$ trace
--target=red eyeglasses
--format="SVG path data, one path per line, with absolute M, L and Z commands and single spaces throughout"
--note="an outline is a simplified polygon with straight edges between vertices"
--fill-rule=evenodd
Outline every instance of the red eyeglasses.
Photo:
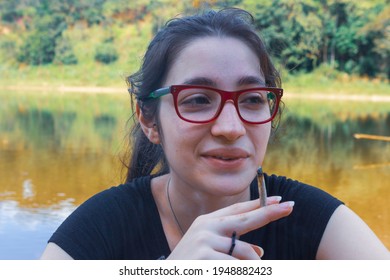
M 278 110 L 281 98 L 283 95 L 283 89 L 279 88 L 263 87 L 250 88 L 237 91 L 226 91 L 210 87 L 191 85 L 173 85 L 171 86 L 162 88 L 152 92 L 147 97 L 138 99 L 144 101 L 155 99 L 168 94 L 172 94 L 174 99 L 174 105 L 178 116 L 185 121 L 193 123 L 206 123 L 214 121 L 219 116 L 226 101 L 232 100 L 235 106 L 239 116 L 242 121 L 251 124 L 262 124 L 271 121 L 275 116 Z

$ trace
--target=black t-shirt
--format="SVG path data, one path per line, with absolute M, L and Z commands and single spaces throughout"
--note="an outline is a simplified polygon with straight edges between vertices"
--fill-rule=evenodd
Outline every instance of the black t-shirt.
M 164 258 L 169 256 L 170 252 L 159 215 L 151 190 L 151 176 L 136 179 L 131 182 L 117 187 L 113 187 L 95 195 L 81 205 L 66 219 L 49 240 L 59 246 L 75 259 L 105 259 L 132 259 L 139 260 Z M 239 239 L 261 246 L 265 252 L 262 259 L 315 259 L 319 244 L 327 224 L 334 211 L 342 202 L 323 191 L 317 188 L 283 177 L 265 175 L 268 196 L 280 195 L 283 201 L 296 201 L 293 211 L 289 216 L 273 222 L 261 228 L 243 235 Z M 256 181 L 251 184 L 251 200 L 259 197 Z

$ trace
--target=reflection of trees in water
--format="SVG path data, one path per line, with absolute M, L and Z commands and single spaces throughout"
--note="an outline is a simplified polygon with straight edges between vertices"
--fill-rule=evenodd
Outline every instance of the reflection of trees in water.
M 24 147 L 28 147 L 34 149 L 50 148 L 55 149 L 63 149 L 70 146 L 95 147 L 98 149 L 109 146 L 113 140 L 116 132 L 117 124 L 117 117 L 106 114 L 102 114 L 97 116 L 85 117 L 79 117 L 77 112 L 72 111 L 56 112 L 52 112 L 48 110 L 32 109 L 17 112 L 16 117 L 12 122 L 14 131 L 17 130 L 21 132 L 22 136 L 19 140 L 24 142 Z
M 288 170 L 298 170 L 302 174 L 311 174 L 314 170 L 309 170 L 307 166 L 326 168 L 332 171 L 333 176 L 332 180 L 337 180 L 337 176 L 343 168 L 357 164 L 374 163 L 381 163 L 389 159 L 390 144 L 382 141 L 358 140 L 353 138 L 354 133 L 360 133 L 382 135 L 390 135 L 390 113 L 383 114 L 369 114 L 336 120 L 333 116 L 325 117 L 321 120 L 289 114 L 284 117 L 276 134 L 270 145 L 267 159 L 267 163 L 280 166 Z M 119 120 L 117 115 L 99 112 L 94 114 L 83 114 L 77 111 L 52 111 L 45 109 L 32 108 L 25 110 L 19 110 L 15 112 L 15 117 L 3 123 L 2 131 L 6 130 L 17 135 L 18 146 L 26 148 L 39 150 L 48 149 L 60 150 L 74 147 L 80 150 L 93 150 L 97 152 L 102 152 L 111 149 L 118 139 L 123 139 L 124 131 L 120 131 Z M 9 125 L 3 125 L 12 122 L 12 131 Z M 319 174 L 323 173 L 319 170 Z
M 36 109 L 33 109 L 28 111 L 18 112 L 17 117 L 17 123 L 28 140 L 28 142 L 35 146 L 40 147 L 47 145 L 47 141 L 53 138 L 55 134 L 55 129 L 54 118 L 52 113 L 46 110 L 40 111 Z
M 379 135 L 390 135 L 390 113 L 384 115 L 376 116 L 368 115 L 354 119 L 348 119 L 341 121 L 336 121 L 323 125 L 317 121 L 313 121 L 308 118 L 300 118 L 290 114 L 280 129 L 281 133 L 278 137 L 279 141 L 284 145 L 291 146 L 311 145 L 307 142 L 312 142 L 321 153 L 328 153 L 335 149 L 338 150 L 348 150 L 358 148 L 356 149 L 371 147 L 373 143 L 372 141 L 355 141 L 353 137 L 354 133 L 359 133 Z M 377 143 L 380 145 L 387 145 L 385 142 Z
M 270 149 L 276 148 L 281 149 L 291 157 L 297 158 L 305 151 L 319 154 L 325 158 L 331 156 L 334 151 L 341 155 L 345 153 L 360 153 L 364 156 L 369 156 L 373 147 L 387 146 L 386 142 L 363 140 L 358 141 L 352 137 L 356 133 L 361 133 L 379 135 L 390 135 L 390 113 L 385 115 L 377 116 L 368 115 L 352 119 L 330 122 L 325 120 L 323 124 L 306 117 L 298 117 L 290 114 L 282 121 L 274 139 L 271 143 Z M 116 117 L 108 114 L 102 114 L 89 118 L 78 118 L 77 112 L 51 112 L 47 110 L 34 109 L 18 112 L 16 118 L 12 123 L 21 131 L 26 145 L 33 148 L 41 148 L 45 147 L 62 148 L 67 146 L 67 141 L 76 141 L 78 140 L 95 142 L 100 139 L 106 145 L 112 142 L 116 132 L 118 122 Z
M 114 129 L 116 128 L 117 122 L 116 118 L 112 116 L 105 114 L 103 115 L 94 117 L 93 124 L 94 122 L 94 128 L 97 134 L 103 139 L 109 142 L 111 142 L 112 139 L 114 135 Z
M 16 125 L 19 126 L 28 147 L 39 148 L 49 148 L 47 147 L 57 148 L 61 147 L 63 142 L 69 135 L 73 124 L 77 116 L 76 112 L 68 112 L 54 113 L 48 110 L 40 110 L 33 108 L 29 110 L 19 111 L 16 118 Z

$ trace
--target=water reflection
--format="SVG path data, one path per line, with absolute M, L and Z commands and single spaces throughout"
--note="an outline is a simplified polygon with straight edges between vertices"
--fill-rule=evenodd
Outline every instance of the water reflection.
M 126 99 L 90 96 L 63 101 L 54 100 L 52 104 L 43 99 L 36 103 L 30 102 L 30 107 L 24 105 L 26 100 L 20 102 L 8 98 L 7 104 L 0 108 L 0 259 L 33 259 L 39 256 L 52 232 L 74 208 L 93 194 L 113 185 L 117 185 L 123 177 L 118 153 L 123 150 L 126 136 L 125 126 L 128 115 L 128 105 Z M 367 114 L 349 118 L 318 119 L 287 113 L 276 135 L 270 145 L 264 168 L 269 173 L 285 175 L 314 185 L 324 189 L 342 200 L 362 217 L 374 230 L 390 249 L 390 222 L 388 202 L 390 195 L 390 143 L 381 141 L 358 140 L 353 138 L 354 133 L 390 135 L 390 110 L 378 114 Z M 58 102 L 67 102 L 59 107 Z
M 56 228 L 75 208 L 73 201 L 70 199 L 61 201 L 58 205 L 54 205 L 48 208 L 42 208 L 34 209 L 22 207 L 17 201 L 11 200 L 0 200 L 0 249 L 0 259 L 38 259 L 45 246 L 44 240 L 48 239 L 50 235 Z
M 109 144 L 110 144 L 114 135 L 114 131 L 116 127 L 117 123 L 117 121 L 115 117 L 108 115 L 102 115 L 100 116 L 94 117 L 94 127 L 97 134 Z

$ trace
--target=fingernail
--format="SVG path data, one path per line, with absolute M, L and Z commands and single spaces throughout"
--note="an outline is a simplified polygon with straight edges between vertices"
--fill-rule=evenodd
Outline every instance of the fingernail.
M 273 202 L 280 202 L 282 198 L 281 196 L 274 196 L 267 198 Z
M 295 202 L 293 201 L 285 201 L 287 202 L 280 203 L 279 206 L 283 208 L 292 208 L 295 204 Z
M 261 259 L 262 255 L 263 257 L 264 251 L 261 247 L 257 246 L 253 246 L 254 249 L 257 254 Z

